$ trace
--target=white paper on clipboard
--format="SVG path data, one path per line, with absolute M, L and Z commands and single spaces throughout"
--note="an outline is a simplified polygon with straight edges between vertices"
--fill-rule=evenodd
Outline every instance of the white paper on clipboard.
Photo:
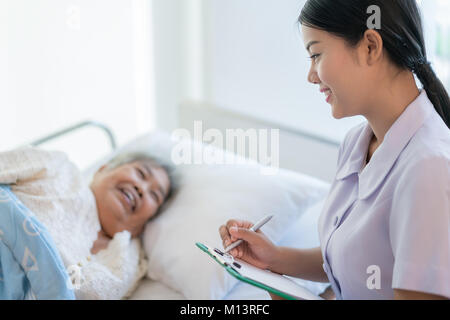
M 299 299 L 310 300 L 323 300 L 323 299 L 297 283 L 285 276 L 261 269 L 247 263 L 239 259 L 233 259 L 242 267 L 238 268 L 233 265 L 233 269 L 238 272 L 243 276 L 252 280 L 258 282 L 294 297 Z
M 244 261 L 237 258 L 234 258 L 230 255 L 222 252 L 221 250 L 204 245 L 213 256 L 217 258 L 220 263 L 230 266 L 235 271 L 241 275 L 241 276 L 264 285 L 264 286 L 269 287 L 296 298 L 306 300 L 323 300 L 323 299 L 289 278 L 288 277 L 258 268 Z

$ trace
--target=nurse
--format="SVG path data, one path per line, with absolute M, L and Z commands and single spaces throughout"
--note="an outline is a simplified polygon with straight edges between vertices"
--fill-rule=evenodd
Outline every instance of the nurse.
M 329 282 L 337 299 L 427 299 L 450 298 L 450 104 L 448 94 L 427 60 L 420 14 L 415 0 L 308 0 L 299 17 L 305 47 L 312 59 L 307 81 L 316 85 L 331 106 L 333 116 L 337 119 L 358 115 L 364 116 L 367 121 L 349 131 L 340 147 L 336 174 L 319 220 L 320 248 L 300 249 L 276 246 L 260 231 L 254 232 L 247 230 L 252 224 L 246 221 L 230 220 L 219 229 L 224 246 L 243 238 L 243 243 L 231 251 L 232 255 L 257 266 L 277 273 L 319 282 Z M 374 17 L 367 13 L 374 7 L 380 16 Z M 376 29 L 373 22 L 371 18 L 379 19 L 380 25 Z M 417 88 L 414 73 L 424 88 Z

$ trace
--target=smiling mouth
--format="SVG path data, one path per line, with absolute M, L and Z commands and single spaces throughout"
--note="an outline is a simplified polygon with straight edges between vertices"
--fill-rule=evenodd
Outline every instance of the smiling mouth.
M 332 93 L 331 89 L 327 89 L 329 88 L 325 89 L 321 89 L 320 92 L 324 93 L 326 97 L 326 101 L 327 103 L 329 102 L 332 95 Z
M 136 208 L 137 202 L 137 200 L 133 192 L 132 192 L 126 188 L 118 188 L 123 197 L 130 208 L 132 212 L 134 212 Z

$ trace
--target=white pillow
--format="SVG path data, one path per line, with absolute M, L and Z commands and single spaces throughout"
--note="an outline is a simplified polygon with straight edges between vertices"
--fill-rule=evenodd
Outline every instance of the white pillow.
M 158 217 L 147 224 L 143 236 L 144 249 L 149 260 L 148 276 L 180 292 L 188 299 L 222 299 L 238 281 L 234 278 L 207 255 L 195 246 L 196 241 L 222 249 L 221 241 L 218 230 L 220 225 L 232 218 L 255 221 L 268 214 L 275 214 L 274 218 L 261 229 L 275 244 L 281 239 L 289 228 L 308 208 L 316 203 L 326 195 L 329 185 L 315 178 L 281 169 L 274 175 L 263 175 L 264 168 L 253 161 L 242 165 L 222 164 L 176 165 L 175 177 L 178 181 L 178 191 Z M 133 151 L 145 151 L 171 163 L 171 155 L 173 147 L 180 142 L 172 141 L 169 135 L 161 132 L 155 132 L 141 137 L 121 148 L 118 152 Z M 213 153 L 217 156 L 243 162 L 243 158 L 235 156 L 227 152 L 213 148 Z M 192 146 L 191 141 L 184 142 Z M 193 143 L 197 148 L 200 143 Z M 93 172 L 94 168 L 86 172 Z

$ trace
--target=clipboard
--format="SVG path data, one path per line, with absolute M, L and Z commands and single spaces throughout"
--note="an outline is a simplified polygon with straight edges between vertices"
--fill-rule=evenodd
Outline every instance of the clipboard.
M 201 243 L 196 242 L 196 246 L 206 253 L 224 268 L 234 277 L 241 281 L 273 293 L 287 300 L 323 300 L 323 299 L 285 276 L 270 272 L 270 271 L 261 269 L 254 266 L 223 252 L 217 248 L 213 248 Z

